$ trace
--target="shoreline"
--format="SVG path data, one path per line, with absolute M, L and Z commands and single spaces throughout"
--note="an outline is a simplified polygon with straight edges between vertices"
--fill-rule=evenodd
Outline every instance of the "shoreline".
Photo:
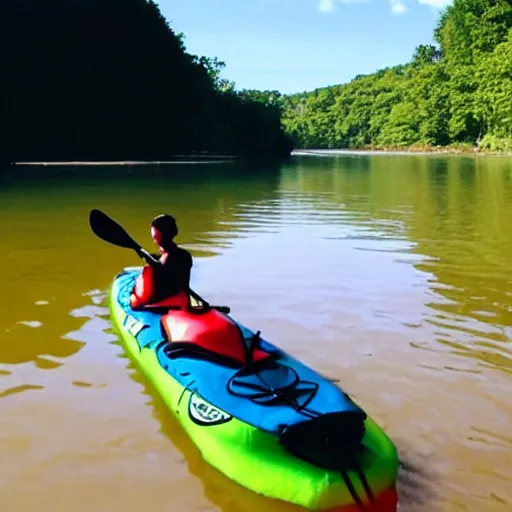
M 19 167 L 26 166 L 58 167 L 59 166 L 153 166 L 183 164 L 207 164 L 230 163 L 239 162 L 244 160 L 240 157 L 225 155 L 202 157 L 205 159 L 198 159 L 196 155 L 191 155 L 191 159 L 154 161 L 137 160 L 97 161 L 22 161 L 12 162 L 11 165 Z M 188 155 L 182 155 L 183 158 Z
M 318 149 L 293 149 L 289 156 L 341 156 L 345 155 L 398 156 L 453 156 L 496 157 L 512 157 L 512 152 L 479 150 L 475 148 L 453 147 L 427 147 L 389 148 L 369 148 Z M 64 167 L 143 166 L 165 166 L 189 164 L 194 165 L 223 164 L 244 162 L 244 158 L 237 155 L 213 155 L 181 154 L 175 156 L 176 160 L 88 160 L 48 161 L 15 161 L 6 164 L 16 167 Z
M 403 149 L 389 148 L 345 149 L 296 149 L 292 152 L 292 156 L 320 156 L 353 155 L 377 155 L 400 156 L 465 156 L 484 157 L 488 156 L 499 157 L 512 157 L 512 152 L 477 150 L 474 148 L 469 149 L 444 147 L 446 148 L 419 148 L 412 147 Z

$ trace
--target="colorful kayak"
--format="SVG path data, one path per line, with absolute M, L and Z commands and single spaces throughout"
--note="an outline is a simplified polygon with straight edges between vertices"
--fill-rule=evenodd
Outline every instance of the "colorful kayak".
M 115 277 L 110 296 L 112 318 L 130 355 L 158 391 L 209 464 L 242 486 L 267 497 L 295 504 L 310 510 L 355 510 L 396 511 L 395 486 L 398 471 L 398 460 L 395 446 L 381 428 L 336 385 L 234 320 L 231 316 L 209 305 L 188 307 L 182 296 L 156 309 L 134 310 L 130 307 L 130 294 L 141 268 L 127 268 Z

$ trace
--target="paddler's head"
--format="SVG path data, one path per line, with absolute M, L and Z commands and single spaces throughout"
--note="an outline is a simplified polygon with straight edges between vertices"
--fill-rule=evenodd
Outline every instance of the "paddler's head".
M 154 218 L 151 223 L 151 235 L 156 245 L 160 247 L 163 251 L 168 252 L 174 246 L 174 239 L 177 235 L 179 231 L 174 217 L 167 214 L 163 214 Z

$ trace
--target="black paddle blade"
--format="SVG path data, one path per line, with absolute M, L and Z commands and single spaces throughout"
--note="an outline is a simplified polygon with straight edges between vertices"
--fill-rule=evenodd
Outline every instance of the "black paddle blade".
M 121 225 L 120 225 L 103 212 L 94 208 L 90 213 L 89 221 L 92 231 L 101 239 L 114 245 L 135 250 L 138 250 L 142 247 L 134 240 L 130 236 Z

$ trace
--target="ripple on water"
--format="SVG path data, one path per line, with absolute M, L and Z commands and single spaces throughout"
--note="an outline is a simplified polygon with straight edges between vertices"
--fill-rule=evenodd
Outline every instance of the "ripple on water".
M 35 329 L 36 328 L 42 327 L 42 322 L 36 320 L 33 320 L 29 321 L 22 321 L 16 322 L 20 325 L 24 325 Z
M 45 388 L 44 387 L 39 385 L 35 385 L 25 384 L 9 388 L 3 391 L 0 391 L 0 398 L 4 398 L 8 396 L 20 393 L 27 391 L 37 390 L 41 390 Z

